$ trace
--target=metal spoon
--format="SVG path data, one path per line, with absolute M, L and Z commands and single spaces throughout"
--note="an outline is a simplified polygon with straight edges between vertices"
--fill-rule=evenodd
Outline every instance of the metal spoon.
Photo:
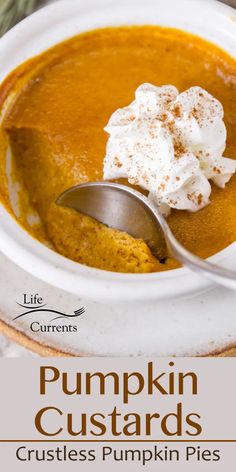
M 196 256 L 187 250 L 176 240 L 165 219 L 154 203 L 141 193 L 127 186 L 119 184 L 107 182 L 94 182 L 76 186 L 69 189 L 59 196 L 56 203 L 61 206 L 68 207 L 76 210 L 91 217 L 108 226 L 127 233 L 136 238 L 143 239 L 149 246 L 153 254 L 163 263 L 170 254 L 182 264 L 199 273 L 209 278 L 215 282 L 228 288 L 236 289 L 236 273 L 228 269 L 215 265 Z

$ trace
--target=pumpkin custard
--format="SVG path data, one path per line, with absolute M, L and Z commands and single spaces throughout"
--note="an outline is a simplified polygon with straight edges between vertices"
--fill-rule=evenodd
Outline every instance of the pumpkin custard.
M 202 87 L 220 101 L 224 108 L 225 115 L 224 120 L 227 130 L 227 145 L 225 156 L 236 159 L 236 61 L 219 48 L 195 36 L 173 29 L 150 26 L 135 26 L 103 29 L 79 35 L 53 48 L 19 67 L 2 85 L 0 91 L 0 104 L 2 108 L 9 99 L 8 110 L 4 114 L 1 132 L 0 157 L 0 188 L 3 201 L 9 209 L 14 207 L 9 196 L 9 177 L 6 173 L 6 148 L 9 144 L 12 152 L 11 175 L 12 185 L 20 184 L 18 211 L 14 211 L 18 220 L 28 231 L 63 255 L 77 262 L 96 268 L 118 272 L 141 273 L 169 270 L 179 266 L 171 257 L 163 265 L 154 257 L 144 241 L 136 240 L 127 234 L 107 227 L 89 217 L 72 210 L 56 206 L 55 201 L 62 192 L 75 185 L 103 179 L 103 166 L 108 136 L 104 129 L 114 111 L 128 105 L 133 99 L 135 90 L 144 82 L 160 86 L 171 84 L 181 92 L 194 86 Z M 193 212 L 173 209 L 167 220 L 178 240 L 191 251 L 203 258 L 209 257 L 236 241 L 236 176 L 234 175 L 223 191 L 212 183 L 211 203 L 199 211 Z M 28 215 L 34 208 L 41 220 L 33 225 Z

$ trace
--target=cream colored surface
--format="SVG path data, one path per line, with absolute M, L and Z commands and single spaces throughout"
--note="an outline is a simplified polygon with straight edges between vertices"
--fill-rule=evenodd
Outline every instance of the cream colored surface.
M 170 301 L 166 307 L 165 320 L 163 312 L 164 303 L 146 305 L 145 311 L 140 306 L 135 317 L 136 307 L 130 304 L 118 309 L 111 305 L 109 310 L 98 309 L 93 315 L 90 303 L 88 320 L 92 318 L 96 326 L 96 337 L 91 340 L 94 341 L 106 341 L 106 334 L 112 334 L 114 340 L 113 347 L 115 351 L 119 342 L 124 349 L 127 340 L 125 336 L 130 334 L 129 328 L 132 324 L 136 339 L 131 338 L 131 343 L 136 341 L 136 349 L 142 335 L 142 343 L 146 340 L 150 351 L 154 352 L 153 345 L 160 355 L 165 351 L 163 347 L 167 340 L 166 351 L 173 353 L 173 345 L 176 351 L 187 349 L 191 343 L 191 352 L 197 352 L 200 343 L 201 347 L 212 351 L 235 342 L 236 336 L 235 317 L 232 309 L 236 301 L 234 295 L 223 290 L 216 290 L 206 295 L 197 297 L 187 300 L 174 302 Z M 6 281 L 12 280 L 13 294 L 22 292 L 22 287 L 17 289 L 17 282 L 20 277 L 22 285 L 26 284 L 29 290 L 41 289 L 46 297 L 49 290 L 54 296 L 54 303 L 61 303 L 62 292 L 51 287 L 46 288 L 46 284 L 42 284 L 32 277 L 24 275 L 14 266 L 14 278 L 10 269 L 10 263 L 1 257 L 1 263 L 6 269 Z M 8 305 L 12 293 L 5 290 L 4 283 L 2 289 L 4 296 L 0 303 L 4 309 L 4 317 L 10 322 L 12 318 L 12 306 Z M 41 277 L 42 272 L 46 278 L 46 271 L 41 270 L 36 273 Z M 169 293 L 171 289 L 170 281 L 166 281 Z M 191 276 L 188 273 L 188 278 L 183 278 L 186 284 Z M 27 270 L 35 272 L 28 263 Z M 94 290 L 90 284 L 89 289 L 90 293 Z M 23 254 L 18 263 L 25 265 L 21 262 L 23 258 Z M 157 333 L 156 344 L 154 344 L 154 337 Z M 175 285 L 181 284 L 177 278 Z M 108 346 L 103 342 L 103 349 Z M 198 338 L 202 335 L 201 344 Z M 153 292 L 155 288 L 151 281 Z M 111 330 L 115 325 L 116 331 Z M 161 290 L 165 288 L 162 283 Z M 131 350 L 133 345 L 128 345 Z M 224 317 L 220 316 L 223 311 Z M 126 319 L 128 326 L 124 323 Z M 82 286 L 82 293 L 85 287 Z M 77 348 L 80 341 L 78 339 Z M 151 327 L 150 322 L 154 323 Z
M 0 254 L 0 265 L 5 267 L 4 274 L 0 272 L 0 295 L 1 319 L 13 328 L 7 328 L 8 334 L 25 346 L 45 356 L 56 354 L 50 348 L 76 355 L 121 356 L 152 356 L 156 357 L 177 356 L 193 356 L 214 354 L 228 349 L 236 344 L 236 319 L 233 307 L 236 305 L 236 293 L 224 289 L 218 288 L 208 293 L 186 299 L 163 301 L 156 303 L 137 303 L 132 311 L 127 305 L 92 303 L 54 288 L 27 274 Z M 33 334 L 30 330 L 30 322 L 39 317 L 25 317 L 13 323 L 13 318 L 21 313 L 21 308 L 15 303 L 22 300 L 22 295 L 25 290 L 30 294 L 40 293 L 48 308 L 59 309 L 69 314 L 84 305 L 86 313 L 76 321 L 79 329 L 77 333 L 69 334 L 53 333 Z M 42 324 L 48 324 L 50 316 L 46 313 L 39 316 Z M 19 338 L 17 331 L 25 332 Z M 1 325 L 5 333 L 7 326 Z

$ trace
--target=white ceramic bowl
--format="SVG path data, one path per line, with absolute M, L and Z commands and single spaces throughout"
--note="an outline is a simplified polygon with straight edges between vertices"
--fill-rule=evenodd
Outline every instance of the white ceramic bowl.
M 134 24 L 156 24 L 176 27 L 199 35 L 219 45 L 234 56 L 236 49 L 236 18 L 234 10 L 214 0 L 144 0 L 85 0 L 63 0 L 45 8 L 20 23 L 0 40 L 0 55 L 1 59 L 0 78 L 1 82 L 17 65 L 61 41 L 81 32 L 105 26 Z M 0 206 L 0 250 L 29 273 L 51 285 L 84 298 L 105 303 L 118 302 L 145 302 L 159 299 L 183 296 L 206 290 L 213 286 L 210 282 L 185 268 L 157 274 L 119 274 L 93 269 L 73 262 L 52 251 L 34 239 L 16 223 L 3 206 Z M 236 261 L 236 244 L 233 244 L 211 259 L 232 268 Z

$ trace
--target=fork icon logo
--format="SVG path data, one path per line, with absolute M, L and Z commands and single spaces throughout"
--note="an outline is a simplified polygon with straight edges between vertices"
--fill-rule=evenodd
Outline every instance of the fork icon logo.
M 81 316 L 85 313 L 85 308 L 81 307 L 75 310 L 72 314 L 63 312 L 63 311 L 52 309 L 54 308 L 48 308 L 48 304 L 43 304 L 43 298 L 40 297 L 40 303 L 39 298 L 35 299 L 31 297 L 30 299 L 31 303 L 28 302 L 25 294 L 24 294 L 22 303 L 16 302 L 18 306 L 25 310 L 13 318 L 13 321 L 16 321 L 21 318 L 28 316 L 32 316 L 36 314 L 41 315 L 49 314 L 54 316 L 49 321 L 52 322 L 58 320 L 72 320 Z

